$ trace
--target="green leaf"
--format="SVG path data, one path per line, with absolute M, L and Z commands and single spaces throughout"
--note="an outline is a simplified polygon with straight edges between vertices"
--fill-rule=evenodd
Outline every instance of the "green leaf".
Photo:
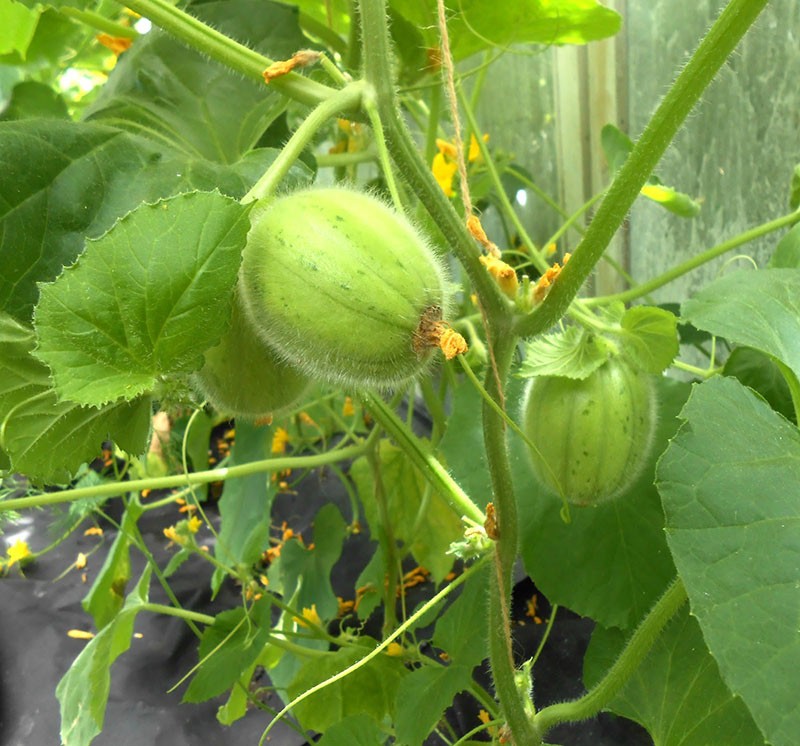
M 537 376 L 555 376 L 581 380 L 587 377 L 608 360 L 609 346 L 602 338 L 574 325 L 561 332 L 541 336 L 526 344 L 524 360 L 517 373 L 520 378 L 531 378 Z
M 790 185 L 790 192 L 789 205 L 791 210 L 797 210 L 800 205 L 800 163 L 794 167 Z
M 54 282 L 43 286 L 34 318 L 40 343 L 35 354 L 51 368 L 56 389 L 61 397 L 79 403 L 97 406 L 119 399 L 129 400 L 153 390 L 158 377 L 200 369 L 204 352 L 220 338 L 226 321 L 221 299 L 230 299 L 249 227 L 246 207 L 218 193 L 189 193 L 150 205 L 143 205 L 118 222 L 110 232 L 88 244 L 83 255 Z
M 99 96 L 86 112 L 86 119 L 116 126 L 171 145 L 192 157 L 220 163 L 234 163 L 255 146 L 264 131 L 286 109 L 287 99 L 277 92 L 246 79 L 180 43 L 166 33 L 156 29 L 139 39 L 119 61 Z M 295 51 L 309 46 L 298 25 L 296 11 L 274 3 L 266 3 L 261 0 L 235 0 L 192 5 L 192 13 L 219 31 L 277 59 L 289 58 Z
M 634 143 L 628 135 L 614 125 L 609 123 L 603 126 L 601 133 L 601 146 L 607 161 L 609 173 L 613 175 L 623 166 L 633 148 Z
M 561 518 L 562 503 L 542 490 L 530 474 L 530 466 L 524 461 L 515 471 L 519 516 L 521 553 L 527 573 L 536 580 L 537 586 L 551 602 L 565 606 L 606 626 L 627 627 L 645 613 L 660 595 L 667 582 L 674 576 L 674 568 L 666 543 L 663 530 L 663 511 L 653 481 L 655 461 L 678 426 L 676 416 L 687 395 L 688 385 L 661 378 L 658 382 L 659 402 L 659 424 L 651 457 L 641 476 L 624 495 L 606 504 L 591 508 L 571 508 L 571 523 L 565 523 Z
M 607 709 L 616 714 L 634 720 L 646 728 L 658 746 L 707 746 L 712 743 L 728 746 L 756 746 L 763 743 L 763 738 L 741 699 L 733 696 L 720 677 L 718 667 L 708 650 L 697 622 L 684 607 L 667 626 L 651 651 Z M 616 660 L 626 641 L 627 633 L 619 630 L 609 630 L 598 627 L 594 631 L 584 662 L 584 677 L 587 688 L 593 686 Z
M 382 746 L 387 738 L 373 718 L 363 714 L 359 714 L 347 718 L 331 726 L 320 740 L 317 746 Z
M 33 38 L 41 11 L 40 9 L 29 9 L 14 0 L 0 0 L 0 56 L 16 51 L 24 60 L 29 45 Z
M 796 225 L 784 235 L 778 243 L 768 263 L 768 268 L 779 268 L 800 269 L 800 224 Z
M 800 269 L 779 268 L 754 271 L 741 270 L 725 275 L 682 304 L 682 316 L 699 328 L 724 337 L 734 343 L 754 348 L 775 358 L 789 367 L 796 376 L 800 376 L 800 336 L 798 322 L 800 318 Z
M 795 415 L 790 390 L 786 380 L 779 367 L 772 358 L 765 354 L 747 347 L 737 347 L 731 353 L 724 365 L 723 374 L 737 379 L 742 383 L 754 390 L 766 400 L 774 410 L 780 413 L 789 420 L 795 420 Z
M 117 403 L 97 409 L 59 400 L 51 386 L 49 370 L 31 354 L 36 341 L 32 330 L 0 312 L 0 446 L 10 459 L 14 470 L 25 474 L 34 481 L 55 484 L 66 483 L 82 464 L 96 457 L 104 441 L 113 439 L 122 450 L 137 454 L 144 452 L 150 427 L 151 405 L 149 398 L 143 397 L 132 402 Z
M 454 59 L 460 60 L 485 49 L 528 43 L 548 45 L 581 44 L 615 35 L 620 30 L 621 17 L 593 0 L 501 0 L 488 4 L 483 0 L 447 0 L 446 7 L 451 46 Z M 437 48 L 440 42 L 436 22 L 436 0 L 390 0 L 391 8 L 422 29 L 428 48 Z
M 269 545 L 270 512 L 274 491 L 267 473 L 258 473 L 225 482 L 219 505 L 221 524 L 215 548 L 215 557 L 225 565 L 250 566 Z M 237 423 L 235 442 L 232 449 L 229 462 L 231 466 L 262 460 L 269 456 L 273 428 L 256 425 L 244 420 Z
M 101 732 L 110 688 L 110 668 L 116 659 L 130 647 L 135 618 L 143 604 L 147 603 L 151 570 L 148 566 L 144 571 L 134 590 L 127 598 L 124 606 L 117 616 L 98 633 L 85 647 L 56 687 L 56 696 L 60 702 L 61 718 L 60 734 L 63 746 L 88 746 L 95 736 Z
M 486 657 L 488 653 L 484 643 L 488 637 L 488 621 L 485 604 L 488 570 L 484 570 L 467 580 L 458 597 L 437 620 L 433 637 L 434 645 L 446 651 L 450 661 L 465 668 L 469 671 Z
M 296 539 L 288 541 L 283 545 L 279 559 L 280 577 L 280 591 L 285 598 L 291 598 L 293 606 L 299 611 L 314 606 L 323 623 L 335 617 L 338 609 L 338 602 L 331 584 L 331 574 L 333 567 L 339 559 L 347 532 L 347 526 L 338 508 L 330 503 L 321 508 L 314 519 L 314 546 L 310 549 Z
M 448 666 L 424 666 L 412 672 L 404 678 L 398 690 L 395 721 L 398 741 L 407 746 L 422 746 L 423 742 L 439 721 L 447 708 L 452 705 L 455 694 L 470 688 L 472 681 L 471 668 L 457 665 Z
M 89 592 L 83 600 L 82 605 L 85 611 L 92 615 L 96 628 L 100 631 L 113 620 L 122 607 L 125 599 L 125 590 L 131 574 L 130 547 L 138 519 L 142 513 L 142 508 L 133 503 L 126 510 L 119 531 L 98 575 Z
M 659 463 L 657 477 L 666 515 L 667 541 L 708 646 L 729 689 L 743 699 L 767 741 L 776 746 L 791 746 L 800 731 L 800 710 L 795 692 L 800 691 L 800 639 L 797 624 L 800 613 L 797 549 L 800 532 L 800 432 L 735 379 L 718 377 L 695 387 L 680 417 L 685 421 Z
M 380 723 L 386 716 L 392 717 L 398 689 L 401 681 L 407 673 L 401 661 L 386 655 L 379 655 L 343 678 L 327 686 L 295 706 L 292 711 L 304 728 L 324 732 L 332 725 L 349 717 L 364 713 Z M 304 663 L 287 689 L 290 700 L 316 685 L 354 664 L 366 655 L 375 642 L 363 636 L 359 645 L 342 648 L 333 653 L 320 657 L 316 656 Z
M 0 113 L 0 120 L 13 120 L 35 118 L 69 119 L 69 113 L 64 99 L 49 86 L 35 81 L 23 81 L 14 87 L 11 98 L 7 105 Z
M 381 481 L 393 537 L 397 541 L 402 542 L 418 563 L 430 571 L 435 582 L 441 582 L 453 566 L 454 557 L 445 554 L 451 543 L 459 538 L 463 531 L 460 520 L 439 493 L 431 491 L 425 478 L 421 475 L 402 450 L 384 439 L 380 442 L 379 455 Z M 375 496 L 376 483 L 372 468 L 366 457 L 361 457 L 352 464 L 350 473 L 363 506 L 368 525 L 375 531 L 380 524 L 379 512 Z
M 188 703 L 202 702 L 221 694 L 234 686 L 243 674 L 258 658 L 267 644 L 271 633 L 270 620 L 271 604 L 270 597 L 266 596 L 254 603 L 248 614 L 242 606 L 222 612 L 215 617 L 214 623 L 204 630 L 200 642 L 198 653 L 200 665 L 184 695 L 182 701 Z
M 677 328 L 677 318 L 665 309 L 647 306 L 636 306 L 627 310 L 622 318 L 621 325 L 624 335 L 626 355 L 642 370 L 654 374 L 660 373 L 670 365 L 679 351 L 679 344 Z
M 191 190 L 217 190 L 239 199 L 274 159 L 277 151 L 270 149 L 257 150 L 230 167 L 187 157 L 165 145 L 100 125 L 52 120 L 29 120 L 20 122 L 0 122 L 0 198 L 0 307 L 24 322 L 30 319 L 39 294 L 37 283 L 52 281 L 79 256 L 86 238 L 97 238 L 110 229 L 116 220 L 141 204 Z M 292 171 L 288 187 L 309 182 L 310 171 L 299 164 Z

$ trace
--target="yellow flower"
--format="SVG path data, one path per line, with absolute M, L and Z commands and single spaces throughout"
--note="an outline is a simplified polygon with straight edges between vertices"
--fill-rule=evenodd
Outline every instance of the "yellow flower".
M 90 640 L 96 637 L 94 633 L 82 630 L 75 629 L 71 629 L 66 632 L 68 637 L 75 639 Z
M 519 282 L 514 268 L 501 260 L 493 256 L 481 256 L 479 260 L 495 280 L 503 293 L 512 300 L 516 298 Z
M 479 144 L 474 134 L 471 134 L 468 155 L 468 161 L 471 163 L 478 161 L 481 157 L 481 153 Z M 483 143 L 489 142 L 489 134 L 487 133 L 482 136 Z
M 401 657 L 404 651 L 403 646 L 395 642 L 391 642 L 387 647 L 386 652 L 388 656 L 393 657 Z
M 180 540 L 176 531 L 175 526 L 170 526 L 163 529 L 163 535 L 171 541 L 176 543 L 180 543 Z
M 307 627 L 311 624 L 318 626 L 322 626 L 322 621 L 318 614 L 314 603 L 310 608 L 306 607 L 302 609 L 302 619 L 298 619 L 298 624 L 301 626 Z
M 21 564 L 33 556 L 27 542 L 18 539 L 8 548 L 7 553 L 8 559 L 7 566 L 8 568 L 12 567 L 16 562 Z
M 99 527 L 90 527 L 84 532 L 84 536 L 90 536 L 92 535 L 103 536 L 103 529 Z
M 437 182 L 447 197 L 451 197 L 455 194 L 452 185 L 453 178 L 457 170 L 457 164 L 452 161 L 448 161 L 441 151 L 433 157 L 432 170 L 433 174 Z
M 283 427 L 277 427 L 273 435 L 271 449 L 272 454 L 284 454 L 286 451 L 286 447 L 289 441 L 289 434 Z
M 86 567 L 87 562 L 87 558 L 86 553 L 80 552 L 77 557 L 75 564 L 76 569 L 82 569 Z
M 201 520 L 195 516 L 192 516 L 187 523 L 188 530 L 193 534 L 197 533 L 201 526 L 203 525 Z
M 343 404 L 342 411 L 342 415 L 346 417 L 353 416 L 355 411 L 352 399 L 350 396 L 346 396 Z

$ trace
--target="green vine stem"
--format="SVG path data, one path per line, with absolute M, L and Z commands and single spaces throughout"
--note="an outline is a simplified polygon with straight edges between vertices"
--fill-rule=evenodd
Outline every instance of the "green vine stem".
M 262 73 L 274 61 L 233 40 L 171 4 L 168 0 L 119 0 L 120 4 L 143 16 L 187 45 L 252 80 L 264 85 Z M 316 105 L 335 93 L 334 89 L 295 73 L 290 73 L 272 81 L 269 86 L 293 99 L 309 105 Z
M 82 10 L 74 7 L 67 6 L 60 8 L 59 12 L 63 15 L 96 30 L 106 33 L 119 38 L 134 39 L 138 37 L 139 33 L 133 28 L 121 24 L 111 20 L 93 11 Z
M 517 322 L 516 331 L 521 337 L 533 336 L 549 328 L 561 318 L 600 258 L 618 229 L 642 187 L 702 94 L 741 39 L 767 4 L 768 0 L 731 0 L 712 26 L 665 96 L 614 180 L 581 242 L 542 305 Z
M 534 724 L 541 738 L 551 728 L 562 722 L 573 722 L 590 718 L 600 712 L 616 695 L 643 661 L 667 624 L 687 600 L 687 594 L 680 578 L 676 578 L 642 621 L 614 664 L 600 681 L 584 696 L 574 701 L 555 704 L 543 709 L 534 716 Z
M 334 116 L 341 111 L 357 107 L 363 96 L 364 84 L 359 81 L 348 85 L 320 103 L 312 110 L 298 127 L 265 173 L 241 199 L 242 205 L 273 195 L 294 163 L 319 130 Z
M 795 211 L 744 232 L 726 241 L 704 251 L 676 266 L 659 276 L 622 292 L 595 298 L 588 298 L 583 301 L 583 305 L 587 307 L 602 305 L 616 301 L 628 302 L 647 295 L 657 289 L 664 286 L 710 261 L 744 244 L 783 228 L 791 226 L 800 221 L 800 211 Z
M 260 460 L 245 464 L 191 473 L 118 482 L 0 501 L 0 513 L 13 510 L 19 510 L 69 502 L 87 498 L 114 497 L 123 493 L 136 492 L 146 489 L 156 490 L 184 487 L 188 484 L 199 485 L 266 472 L 318 467 L 326 464 L 356 458 L 364 453 L 366 445 L 363 443 L 310 456 L 295 456 Z
M 425 163 L 398 107 L 392 70 L 393 57 L 388 34 L 388 19 L 385 0 L 360 0 L 359 5 L 362 24 L 363 55 L 365 78 L 374 87 L 376 104 L 385 132 L 388 149 L 403 178 L 416 195 L 440 230 L 467 273 L 486 311 L 496 316 L 509 316 L 511 312 L 506 300 L 491 277 L 479 261 L 480 251 L 465 226 L 465 219 L 459 216 L 435 179 L 429 166 Z
M 363 394 L 360 399 L 373 417 L 406 454 L 434 488 L 438 490 L 458 516 L 466 516 L 476 523 L 483 524 L 485 516 L 420 439 L 412 433 L 385 401 L 375 394 Z

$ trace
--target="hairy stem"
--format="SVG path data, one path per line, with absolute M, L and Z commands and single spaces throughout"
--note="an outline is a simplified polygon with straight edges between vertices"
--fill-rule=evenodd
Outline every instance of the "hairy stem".
M 676 578 L 640 624 L 614 664 L 605 675 L 587 694 L 575 701 L 555 704 L 541 710 L 534 718 L 536 729 L 543 736 L 549 729 L 562 722 L 573 722 L 593 717 L 612 700 L 643 661 L 668 622 L 687 600 L 686 591 L 680 578 Z
M 615 178 L 580 244 L 543 303 L 519 322 L 516 331 L 521 336 L 532 336 L 546 330 L 561 318 L 609 244 L 642 187 L 702 94 L 738 43 L 767 4 L 767 0 L 730 0 L 662 101 Z
M 212 28 L 193 16 L 177 8 L 166 0 L 121 0 L 121 4 L 149 19 L 152 23 L 166 31 L 188 46 L 202 53 L 250 79 L 263 84 L 262 72 L 274 61 L 233 40 Z M 295 73 L 290 73 L 271 82 L 270 87 L 295 100 L 311 105 L 316 105 L 334 93 L 334 89 Z
M 647 295 L 657 289 L 664 286 L 710 261 L 740 246 L 770 233 L 792 225 L 800 221 L 800 211 L 795 211 L 742 233 L 726 241 L 706 250 L 682 263 L 671 268 L 666 272 L 659 276 L 622 292 L 611 295 L 586 299 L 583 305 L 588 306 L 602 305 L 615 301 L 627 302 Z

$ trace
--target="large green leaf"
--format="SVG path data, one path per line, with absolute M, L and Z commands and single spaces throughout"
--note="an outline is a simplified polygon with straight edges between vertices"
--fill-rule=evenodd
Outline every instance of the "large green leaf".
M 425 739 L 441 718 L 446 709 L 451 705 L 456 694 L 470 688 L 472 681 L 472 669 L 457 664 L 448 666 L 424 666 L 412 672 L 403 679 L 398 690 L 397 701 L 396 727 L 398 741 L 405 746 L 422 746 Z
M 171 145 L 193 157 L 224 163 L 234 163 L 255 146 L 264 131 L 286 108 L 287 98 L 264 85 L 258 85 L 195 51 L 183 46 L 172 37 L 157 29 L 139 39 L 119 62 L 97 99 L 87 111 L 86 119 L 114 125 Z M 289 58 L 296 50 L 310 46 L 299 27 L 295 9 L 262 0 L 233 0 L 228 2 L 194 4 L 192 13 L 218 30 L 278 59 Z
M 789 268 L 796 269 L 800 268 L 800 225 L 794 225 L 781 239 L 776 246 L 774 251 L 769 261 L 769 268 Z M 798 174 L 797 167 L 794 174 Z
M 454 559 L 452 555 L 445 554 L 451 543 L 460 537 L 463 531 L 460 520 L 439 493 L 430 491 L 427 483 L 402 450 L 392 444 L 386 439 L 380 444 L 379 459 L 383 497 L 386 502 L 392 534 L 395 540 L 403 543 L 418 563 L 428 569 L 436 581 L 440 582 L 450 570 Z M 374 533 L 380 524 L 378 507 L 375 495 L 376 483 L 372 468 L 365 456 L 353 462 L 350 472 L 363 506 L 368 524 Z
M 135 618 L 143 604 L 147 603 L 151 570 L 148 566 L 143 573 L 134 590 L 127 598 L 124 606 L 114 619 L 101 630 L 85 647 L 56 687 L 56 694 L 61 706 L 61 737 L 63 746 L 87 746 L 102 729 L 110 687 L 110 668 L 116 659 L 130 647 Z
M 240 607 L 221 612 L 215 618 L 214 623 L 205 629 L 201 638 L 198 653 L 200 666 L 183 697 L 183 702 L 202 702 L 223 693 L 235 685 L 242 675 L 261 655 L 271 633 L 270 622 L 271 601 L 266 595 L 248 611 Z
M 695 387 L 680 416 L 685 422 L 658 464 L 657 478 L 666 514 L 667 540 L 707 644 L 728 687 L 744 700 L 767 741 L 777 746 L 795 745 L 800 728 L 800 707 L 796 693 L 800 690 L 800 584 L 798 580 L 798 546 L 800 542 L 800 432 L 734 378 L 716 378 Z
M 359 714 L 344 719 L 331 726 L 320 740 L 317 746 L 382 746 L 387 738 L 373 719 L 365 714 Z
M 83 248 L 85 239 L 102 236 L 117 220 L 143 202 L 153 202 L 188 190 L 216 190 L 239 199 L 274 159 L 277 150 L 256 150 L 233 167 L 190 158 L 163 145 L 112 128 L 94 124 L 38 120 L 0 123 L 0 263 L 0 308 L 24 321 L 29 320 L 39 294 L 37 283 L 55 280 L 63 267 L 72 264 Z M 300 164 L 291 171 L 293 183 L 307 182 L 310 172 Z
M 81 464 L 96 457 L 104 441 L 112 439 L 124 450 L 136 454 L 142 453 L 146 445 L 150 423 L 151 407 L 149 398 L 143 397 L 131 402 L 120 402 L 97 409 L 58 399 L 51 385 L 49 369 L 32 355 L 35 344 L 34 331 L 0 312 L 0 435 L 0 447 L 7 454 L 13 469 L 37 481 L 54 484 L 67 482 Z
M 268 474 L 261 472 L 225 482 L 222 496 L 219 502 L 221 525 L 214 551 L 218 560 L 227 565 L 251 565 L 269 545 L 270 513 L 272 500 L 275 492 Z M 231 453 L 229 465 L 233 466 L 263 460 L 269 456 L 273 428 L 261 426 L 243 420 L 237 423 L 235 442 Z
M 122 607 L 125 599 L 125 590 L 131 574 L 130 549 L 136 529 L 136 523 L 142 512 L 142 508 L 135 503 L 130 503 L 126 509 L 119 531 L 98 575 L 89 592 L 83 600 L 82 605 L 85 610 L 92 615 L 96 628 L 102 629 L 113 620 Z
M 153 390 L 158 377 L 200 369 L 203 353 L 221 337 L 249 225 L 246 207 L 217 193 L 189 193 L 152 205 L 144 204 L 121 220 L 101 238 L 89 242 L 83 255 L 53 283 L 43 286 L 34 319 L 40 344 L 35 354 L 50 366 L 59 396 L 75 402 L 97 406 L 119 399 L 129 400 Z
M 592 0 L 496 0 L 490 4 L 482 0 L 447 0 L 446 4 L 451 47 L 455 59 L 460 60 L 484 49 L 524 43 L 534 43 L 546 45 L 581 44 L 617 34 L 621 24 L 620 15 Z M 391 0 L 390 5 L 397 12 L 422 30 L 428 48 L 438 48 L 440 41 L 436 21 L 436 0 Z
M 789 367 L 796 375 L 800 377 L 800 268 L 776 268 L 756 271 L 741 270 L 725 275 L 682 304 L 681 316 L 698 328 L 726 338 L 732 342 L 754 348 L 774 357 Z
M 607 709 L 619 715 L 635 720 L 648 730 L 656 746 L 708 746 L 713 743 L 728 746 L 757 746 L 763 743 L 763 738 L 743 702 L 732 694 L 720 677 L 718 666 L 707 649 L 697 622 L 685 607 L 667 626 L 648 655 Z M 597 627 L 593 635 L 584 662 L 584 676 L 587 687 L 593 686 L 616 660 L 626 641 L 627 632 Z
M 41 10 L 27 8 L 14 0 L 0 0 L 0 55 L 16 52 L 24 59 L 29 45 L 33 37 Z
M 376 722 L 380 722 L 387 716 L 393 716 L 396 695 L 401 681 L 407 672 L 399 659 L 380 654 L 351 673 L 304 700 L 293 708 L 293 712 L 304 728 L 323 732 L 332 725 L 350 716 L 364 714 L 371 716 Z M 362 637 L 361 644 L 342 648 L 331 654 L 309 659 L 300 669 L 288 689 L 289 698 L 293 699 L 305 691 L 347 668 L 361 659 L 369 652 L 370 639 Z

